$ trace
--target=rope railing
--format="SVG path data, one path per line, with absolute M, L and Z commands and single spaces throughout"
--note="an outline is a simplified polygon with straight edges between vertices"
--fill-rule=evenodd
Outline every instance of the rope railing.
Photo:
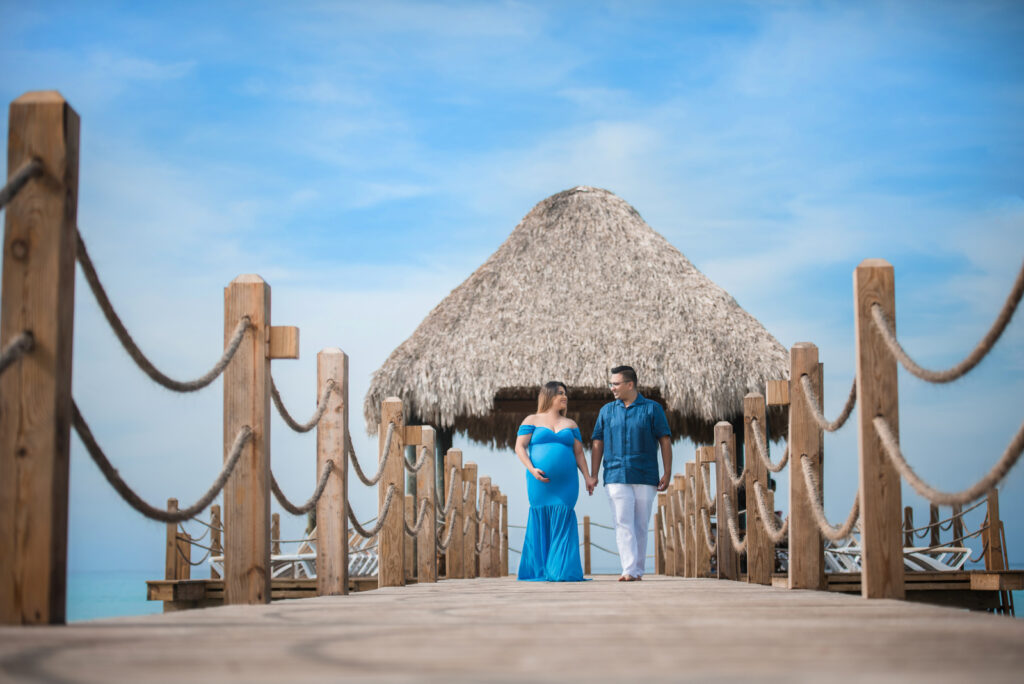
M 378 469 L 374 476 L 368 479 L 361 467 L 352 443 L 350 435 L 346 433 L 345 439 L 351 463 L 359 479 L 367 486 L 371 487 L 377 484 L 383 476 L 391 451 L 390 447 L 396 427 L 393 422 L 389 422 L 386 433 L 384 447 L 378 465 Z
M 739 536 L 738 526 L 736 520 L 736 515 L 733 509 L 731 498 L 728 493 L 723 493 L 723 498 L 726 510 L 726 520 L 729 536 L 733 549 L 738 553 L 743 555 L 746 551 L 748 539 L 746 536 L 741 540 Z
M 14 337 L 0 352 L 0 374 L 2 374 L 8 367 L 21 358 L 33 348 L 34 344 L 34 339 L 33 334 L 29 331 L 23 331 Z
M 457 470 L 456 466 L 452 466 L 449 472 L 449 484 L 445 499 L 448 503 L 446 504 L 437 498 L 438 496 L 436 488 L 434 493 L 435 497 L 435 503 L 440 517 L 445 518 L 451 509 L 454 501 L 453 494 L 454 494 L 455 476 Z
M 203 534 L 198 537 L 189 537 L 191 541 L 196 542 L 200 542 L 204 539 L 210 534 L 211 530 L 208 528 L 204 530 Z M 188 534 L 188 531 L 184 527 L 183 523 L 178 523 L 178 531 L 184 534 Z M 194 518 L 190 520 L 194 520 Z
M 970 372 L 992 349 L 1010 322 L 1024 294 L 1024 263 L 1001 310 L 992 326 L 982 339 L 963 361 L 946 370 L 937 371 L 924 368 L 915 362 L 905 351 L 897 338 L 890 320 L 880 305 L 876 303 L 871 308 L 873 320 L 886 346 L 892 354 L 908 372 L 921 379 L 933 383 L 946 383 L 954 381 Z
M 971 538 L 977 537 L 989 529 L 988 525 L 984 523 L 977 531 L 962 535 L 953 539 L 930 545 L 927 547 L 913 547 L 913 550 L 904 551 L 906 553 L 922 553 L 931 552 L 940 549 L 947 548 Z
M 193 561 L 183 552 L 181 548 L 176 545 L 176 549 L 179 556 L 182 560 L 192 567 L 196 567 L 204 564 L 211 555 L 212 551 L 208 550 L 206 552 L 198 561 Z
M 751 417 L 751 431 L 754 437 L 755 450 L 765 466 L 770 472 L 777 473 L 782 471 L 787 465 L 789 458 L 789 444 L 786 445 L 783 455 L 778 463 L 773 463 L 770 458 L 768 445 L 766 443 L 762 432 L 759 428 L 759 422 L 756 417 Z
M 419 509 L 415 518 L 415 524 L 410 526 L 407 520 L 403 517 L 403 521 L 405 532 L 408 536 L 415 537 L 419 532 L 426 518 L 426 512 L 429 501 L 422 498 Z
M 403 456 L 402 461 L 407 471 L 411 473 L 416 473 L 421 470 L 429 454 L 428 450 L 425 446 L 421 446 L 419 456 L 415 463 L 411 463 Z
M 44 171 L 44 166 L 42 162 L 39 158 L 33 157 L 25 162 L 8 180 L 2 189 L 0 189 L 0 209 L 2 209 L 9 203 L 32 178 L 42 175 Z
M 715 554 L 717 551 L 717 540 L 713 540 L 710 527 L 710 520 L 707 508 L 703 507 L 701 509 L 701 515 L 704 541 L 707 548 L 711 554 Z
M 850 537 L 856 523 L 859 518 L 860 494 L 859 489 L 855 496 L 853 505 L 847 519 L 842 525 L 837 527 L 830 524 L 825 514 L 820 494 L 820 486 L 809 455 L 802 454 L 800 459 L 805 483 L 805 492 L 812 514 L 822 535 L 833 541 L 841 541 Z
M 366 530 L 360 523 L 354 514 L 351 506 L 346 506 L 348 518 L 355 532 L 360 536 L 366 539 L 372 538 L 378 534 L 386 522 L 388 512 L 392 503 L 396 489 L 393 484 L 388 487 L 383 504 L 380 508 L 377 524 L 370 530 Z
M 130 506 L 143 515 L 151 519 L 167 523 L 177 523 L 191 518 L 197 513 L 205 509 L 222 490 L 238 462 L 245 447 L 254 436 L 250 427 L 244 426 L 239 431 L 234 441 L 228 457 L 218 477 L 210 487 L 192 506 L 172 512 L 154 506 L 145 501 L 125 483 L 102 451 L 74 401 L 72 401 L 72 423 L 88 453 L 112 487 Z
M 451 520 L 445 520 L 444 522 L 447 526 L 447 532 L 443 542 L 436 536 L 439 530 L 435 529 L 435 543 L 438 549 L 443 552 L 446 552 L 449 548 L 455 526 L 454 521 L 455 515 L 453 511 Z
M 800 378 L 800 386 L 805 396 L 807 405 L 814 420 L 821 429 L 828 432 L 834 432 L 843 427 L 852 413 L 856 403 L 857 394 L 856 377 L 853 382 L 847 401 L 838 417 L 833 421 L 829 421 L 819 408 L 819 400 L 808 375 L 803 373 Z
M 301 433 L 309 432 L 319 424 L 327 408 L 331 393 L 336 389 L 336 382 L 329 378 L 326 382 L 313 415 L 306 423 L 300 423 L 295 420 L 285 406 L 273 378 L 271 378 L 271 398 L 279 414 L 288 426 L 296 432 Z
M 958 492 L 944 492 L 933 487 L 920 478 L 903 456 L 900 446 L 885 418 L 877 415 L 872 422 L 889 459 L 905 480 L 922 496 L 933 503 L 939 505 L 968 504 L 988 493 L 1004 479 L 1017 462 L 1024 451 L 1024 420 L 1000 459 L 982 478 L 969 487 Z
M 961 517 L 987 503 L 986 501 L 982 500 L 975 503 L 969 507 L 959 512 L 954 514 L 948 518 L 918 527 L 908 529 L 904 527 L 903 532 L 908 533 L 912 532 L 919 537 L 927 536 L 929 530 L 937 526 L 942 530 L 951 530 L 952 522 Z M 923 534 L 916 534 L 919 532 L 923 532 Z M 945 526 L 947 522 L 949 525 Z
M 787 537 L 790 520 L 789 515 L 784 519 L 781 525 L 775 526 L 775 512 L 770 510 L 765 500 L 763 488 L 759 481 L 754 481 L 754 492 L 762 526 L 767 535 L 772 542 L 776 544 L 780 542 Z
M 271 489 L 275 498 L 285 510 L 294 515 L 303 515 L 310 511 L 317 504 L 325 489 L 330 474 L 335 465 L 333 460 L 327 460 L 324 464 L 324 466 L 312 496 L 303 505 L 297 505 L 291 502 L 284 494 L 280 488 L 272 471 L 270 472 L 271 485 Z
M 715 511 L 715 502 L 711 495 L 711 489 L 709 484 L 710 472 L 710 463 L 702 463 L 699 468 L 703 487 L 704 505 L 711 511 Z
M 247 331 L 251 326 L 251 321 L 247 316 L 240 319 L 220 358 L 208 372 L 196 379 L 188 381 L 174 380 L 156 368 L 154 364 L 148 359 L 135 342 L 113 307 L 100 281 L 86 248 L 80 232 L 76 228 L 77 259 L 82 268 L 83 274 L 110 326 L 132 360 L 154 381 L 168 389 L 179 392 L 192 392 L 206 387 L 222 374 L 236 353 Z
M 721 441 L 722 453 L 725 463 L 725 473 L 729 480 L 735 487 L 739 487 L 743 485 L 745 479 L 745 475 L 747 471 L 748 463 L 745 461 L 743 469 L 738 475 L 733 475 L 736 471 L 736 467 L 727 441 Z

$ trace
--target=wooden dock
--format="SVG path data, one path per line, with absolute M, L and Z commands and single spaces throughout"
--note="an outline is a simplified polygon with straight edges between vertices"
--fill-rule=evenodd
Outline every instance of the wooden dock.
M 347 596 L 278 601 L 268 605 L 236 605 L 151 616 L 108 619 L 66 626 L 0 627 L 0 680 L 63 682 L 158 681 L 274 682 L 335 681 L 383 682 L 402 681 L 459 682 L 498 681 L 826 681 L 1019 682 L 1024 672 L 1024 622 L 1010 618 L 893 600 L 868 600 L 833 592 L 790 590 L 711 579 L 648 577 L 642 582 L 622 583 L 604 575 L 589 583 L 559 584 L 517 582 L 512 578 L 484 578 L 392 587 Z

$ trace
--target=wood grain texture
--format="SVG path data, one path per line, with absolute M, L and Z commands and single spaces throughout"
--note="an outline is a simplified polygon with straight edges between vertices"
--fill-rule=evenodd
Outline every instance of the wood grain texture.
M 27 330 L 33 334 L 35 347 L 0 376 L 0 624 L 60 624 L 65 618 L 71 384 L 75 281 L 75 230 L 77 215 L 80 118 L 59 93 L 50 91 L 25 93 L 10 104 L 7 154 L 8 176 L 34 157 L 43 163 L 44 174 L 28 182 L 6 207 L 0 321 L 0 347 Z
M 329 381 L 334 380 L 336 390 L 330 394 L 325 412 L 316 430 L 316 473 L 318 477 L 329 460 L 335 463 L 322 495 L 316 506 L 317 542 L 317 591 L 320 596 L 348 594 L 348 539 L 349 535 L 347 514 L 348 486 L 348 454 L 345 446 L 349 428 L 349 356 L 339 348 L 331 347 L 320 351 L 317 356 L 317 401 Z
M 684 464 L 685 481 L 683 518 L 686 553 L 686 577 L 694 578 L 699 576 L 699 570 L 698 561 L 700 553 L 696 543 L 697 539 L 694 533 L 694 523 L 697 512 L 695 495 L 696 491 L 692 485 L 695 481 L 696 463 L 692 461 Z
M 508 519 L 508 499 L 506 494 L 501 494 L 501 555 L 500 560 L 501 576 L 508 576 L 510 571 L 508 554 L 509 550 Z
M 684 473 L 673 474 L 670 490 L 672 494 L 670 498 L 670 505 L 673 511 L 673 523 L 677 539 L 676 544 L 676 577 L 688 577 L 688 555 L 691 550 L 686 546 L 687 538 L 685 530 L 685 501 L 686 485 Z
M 591 575 L 591 532 L 590 515 L 585 515 L 583 522 L 583 539 L 584 561 L 584 567 L 583 571 L 585 575 Z
M 258 275 L 239 275 L 225 290 L 225 346 L 242 316 L 248 316 L 251 324 L 224 374 L 223 454 L 226 461 L 239 430 L 248 425 L 253 433 L 224 489 L 223 508 L 225 526 L 224 545 L 225 600 L 229 604 L 254 604 L 270 602 L 270 381 L 269 330 L 271 318 L 271 289 Z
M 825 587 L 823 542 L 808 499 L 801 457 L 805 454 L 810 457 L 820 485 L 822 482 L 822 431 L 813 418 L 804 391 L 793 392 L 790 405 L 789 440 L 791 457 L 788 469 L 790 476 L 789 582 L 789 589 L 821 589 Z M 808 375 L 819 399 L 819 409 L 822 408 L 823 395 L 818 368 L 818 349 L 814 344 L 803 342 L 794 345 L 790 350 L 791 378 L 798 383 L 803 374 Z
M 385 400 L 382 407 L 382 418 L 379 428 L 379 441 L 378 452 L 384 457 L 383 451 L 385 444 L 388 425 L 393 422 L 395 427 L 390 446 L 390 452 L 383 476 L 378 484 L 378 511 L 381 511 L 389 488 L 394 485 L 394 495 L 383 526 L 378 534 L 379 582 L 380 587 L 399 586 L 405 585 L 405 563 L 404 498 L 405 482 L 403 461 L 404 457 L 404 429 L 402 404 L 400 399 L 392 397 Z
M 768 380 L 765 389 L 765 398 L 767 406 L 787 406 L 790 402 L 790 382 L 787 380 Z
M 177 572 L 177 556 L 176 554 L 178 527 L 177 523 L 165 523 L 165 571 L 164 576 L 166 580 L 171 580 L 178 579 Z M 178 500 L 175 498 L 169 498 L 167 502 L 167 508 L 168 512 L 174 512 L 178 510 Z
M 505 574 L 500 568 L 501 558 L 501 506 L 500 502 L 502 495 L 499 487 L 492 484 L 491 519 L 495 533 L 492 537 L 491 550 L 491 561 L 490 565 L 491 571 L 490 577 L 499 577 Z
M 418 582 L 437 582 L 437 573 L 435 531 L 436 508 L 435 503 L 435 430 L 429 426 L 421 426 L 418 442 L 417 459 L 422 448 L 426 450 L 426 460 L 416 476 L 417 510 L 426 502 L 425 520 L 417 536 L 416 542 L 417 554 L 417 566 L 416 575 Z
M 725 463 L 723 445 L 729 449 L 734 464 L 738 462 L 736 451 L 736 441 L 732 425 L 724 420 L 715 425 L 714 431 L 716 462 L 716 545 L 716 556 L 718 579 L 738 580 L 740 576 L 739 556 L 733 549 L 726 523 L 727 517 L 724 499 L 726 492 L 730 495 L 735 509 L 736 503 L 735 488 L 726 474 L 727 465 Z
M 659 493 L 655 508 L 654 521 L 654 556 L 655 566 L 654 573 L 657 575 L 665 575 L 665 548 L 662 522 L 663 508 L 664 506 L 662 497 L 664 493 Z
M 482 533 L 481 547 L 478 563 L 478 577 L 492 577 L 492 550 L 490 529 L 492 524 L 491 515 L 492 487 L 491 477 L 479 477 L 478 484 L 478 496 L 483 530 L 478 529 L 478 538 Z
M 745 489 L 747 497 L 746 515 L 747 563 L 747 581 L 764 585 L 770 585 L 774 562 L 774 545 L 765 531 L 759 508 L 754 498 L 755 482 L 760 484 L 763 491 L 768 492 L 768 470 L 762 459 L 752 451 L 757 448 L 753 430 L 759 431 L 763 443 L 768 444 L 766 429 L 766 402 L 762 394 L 750 393 L 743 399 L 745 436 L 744 443 L 747 449 L 747 472 L 745 476 Z
M 454 502 L 449 505 L 451 509 L 447 518 L 453 529 L 445 558 L 446 578 L 451 579 L 457 579 L 465 577 L 464 559 L 464 537 L 462 533 L 463 517 L 463 506 L 461 502 L 463 489 L 462 478 L 462 453 L 460 449 L 450 448 L 445 455 L 444 476 L 444 489 L 445 495 L 451 489 Z M 454 477 L 454 485 L 449 484 L 452 477 Z M 447 536 L 447 528 L 444 535 Z
M 706 496 L 710 496 L 710 492 L 706 491 L 701 469 L 705 463 L 713 462 L 714 456 L 714 446 L 705 445 L 697 448 L 697 456 L 696 481 L 697 493 L 694 499 L 697 501 L 696 514 L 695 552 L 698 557 L 697 563 L 699 570 L 697 577 L 711 577 L 711 552 L 705 543 L 702 509 L 707 511 L 709 523 L 711 519 L 711 511 L 707 509 Z M 710 484 L 710 477 L 707 483 Z
M 212 505 L 210 512 L 210 526 L 211 524 L 210 538 L 211 556 L 219 556 L 223 555 L 222 538 L 221 505 Z M 210 568 L 210 579 L 222 579 L 219 572 L 211 563 Z
M 300 332 L 298 327 L 292 326 L 272 326 L 269 330 L 269 357 L 272 359 L 299 359 L 299 348 Z
M 878 259 L 867 259 L 854 270 L 857 401 L 861 524 L 862 566 L 862 595 L 867 598 L 903 598 L 905 594 L 901 533 L 900 528 L 901 502 L 900 477 L 885 453 L 872 421 L 879 415 L 886 420 L 895 438 L 899 440 L 897 362 L 887 348 L 873 321 L 872 305 L 879 304 L 892 323 L 895 333 L 894 270 L 888 262 Z
M 415 551 L 415 538 L 407 534 L 403 530 L 404 548 L 404 573 L 405 581 L 408 582 L 415 579 L 416 562 Z M 416 507 L 416 497 L 412 494 L 406 494 L 404 498 L 404 517 L 410 526 L 415 523 Z
M 479 532 L 479 524 L 474 517 L 477 495 L 477 475 L 478 469 L 476 463 L 468 462 L 462 468 L 462 483 L 468 483 L 468 494 L 466 500 L 463 504 L 463 520 L 470 520 L 463 544 L 463 576 L 467 578 L 473 578 L 478 576 L 476 545 Z M 457 534 L 463 530 L 461 526 L 456 530 Z

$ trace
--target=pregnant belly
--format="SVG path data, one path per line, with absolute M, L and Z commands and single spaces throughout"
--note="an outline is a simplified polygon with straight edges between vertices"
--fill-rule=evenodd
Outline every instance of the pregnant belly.
M 531 460 L 535 467 L 543 471 L 550 481 L 546 483 L 539 482 L 527 471 L 529 501 L 534 506 L 560 504 L 574 506 L 578 495 L 578 481 L 576 464 L 571 450 L 562 445 L 552 444 L 550 445 L 536 445 L 531 451 Z

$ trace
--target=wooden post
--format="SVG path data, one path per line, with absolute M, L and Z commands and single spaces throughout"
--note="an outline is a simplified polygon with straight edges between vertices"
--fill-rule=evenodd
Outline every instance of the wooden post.
M 429 426 L 422 426 L 421 431 L 421 439 L 418 451 L 426 450 L 426 460 L 417 474 L 417 512 L 426 500 L 425 518 L 417 537 L 417 579 L 419 583 L 437 581 L 437 559 L 435 535 L 436 526 L 435 489 L 435 430 Z
M 509 542 L 508 531 L 508 506 L 507 495 L 501 494 L 501 555 L 500 562 L 501 576 L 505 576 L 509 575 L 508 549 Z
M 179 532 L 176 539 L 175 559 L 176 565 L 175 579 L 182 580 L 186 580 L 190 579 L 191 569 L 191 536 L 183 532 Z
M 463 570 L 465 578 L 473 578 L 478 576 L 476 544 L 479 540 L 479 530 L 478 523 L 474 517 L 476 508 L 477 490 L 477 467 L 475 463 L 467 462 L 462 468 L 462 479 L 464 483 L 468 483 L 468 493 L 463 506 L 463 520 L 470 521 L 466 530 L 463 546 Z M 456 532 L 461 532 L 462 526 Z
M 453 503 L 445 503 L 451 507 L 448 517 L 449 524 L 454 528 L 452 532 L 448 548 L 445 555 L 445 562 L 446 578 L 451 579 L 465 578 L 464 559 L 464 535 L 462 534 L 463 516 L 462 494 L 463 490 L 462 477 L 462 453 L 460 449 L 450 448 L 445 455 L 444 474 L 444 490 L 446 494 L 451 487 Z M 450 479 L 453 475 L 455 480 L 454 485 L 450 485 Z
M 766 532 L 756 500 L 755 483 L 759 483 L 765 493 L 768 489 L 768 470 L 763 460 L 753 451 L 758 448 L 754 431 L 757 430 L 763 443 L 767 446 L 765 397 L 757 393 L 749 393 L 743 399 L 744 415 L 745 444 L 747 453 L 745 482 L 746 500 L 747 582 L 765 585 L 771 585 L 774 559 L 774 546 Z
M 714 461 L 714 446 L 701 446 L 696 449 L 695 482 L 696 489 L 695 498 L 695 524 L 696 528 L 695 537 L 695 553 L 697 557 L 697 577 L 711 577 L 711 554 L 707 546 L 704 530 L 703 515 L 700 511 L 706 511 L 710 522 L 710 512 L 707 508 L 706 498 L 710 495 L 705 489 L 705 483 L 703 475 L 703 468 Z
M 818 349 L 813 343 L 802 342 L 794 345 L 790 352 L 791 379 L 795 388 L 791 395 L 789 420 L 790 474 L 790 527 L 788 537 L 789 558 L 788 585 L 789 589 L 824 589 L 824 560 L 823 541 L 809 502 L 801 457 L 807 455 L 818 478 L 819 488 L 817 495 L 823 500 L 821 447 L 823 438 L 821 429 L 814 420 L 805 394 L 802 389 L 801 375 L 807 374 L 818 396 L 820 410 L 823 404 L 823 394 L 818 371 Z
M 940 529 L 939 520 L 940 522 L 939 508 L 934 504 L 929 504 L 929 525 L 931 525 L 929 530 L 930 536 L 930 545 L 935 546 L 940 545 Z
M 271 555 L 281 554 L 280 537 L 280 515 L 277 513 L 273 513 L 271 517 Z
M 165 526 L 165 580 L 171 580 L 178 579 L 177 572 L 177 546 L 178 524 L 169 522 Z M 175 497 L 167 500 L 167 510 L 172 513 L 178 511 L 178 501 Z
M 952 545 L 964 545 L 964 540 L 961 539 L 965 533 L 965 529 L 962 514 L 962 504 L 952 504 L 952 537 L 954 541 Z
M 676 545 L 674 540 L 676 536 L 672 526 L 672 508 L 670 504 L 671 499 L 672 484 L 670 479 L 669 488 L 667 491 L 659 491 L 657 498 L 657 508 L 662 516 L 662 527 L 664 535 L 665 569 L 665 574 L 673 577 L 676 573 Z
M 492 537 L 494 541 L 491 545 L 491 577 L 499 577 L 505 574 L 500 571 L 501 555 L 501 534 L 500 503 L 501 495 L 500 488 L 496 486 L 492 486 L 491 511 L 491 518 L 493 525 L 493 533 Z
M 349 401 L 349 358 L 340 348 L 330 347 L 320 351 L 317 356 L 317 396 L 318 400 L 329 381 L 334 380 L 335 390 L 329 396 L 326 410 L 316 429 L 317 453 L 317 475 L 321 474 L 328 460 L 333 461 L 334 465 L 322 495 L 316 506 L 317 595 L 348 595 L 348 545 L 347 492 L 348 452 L 346 445 L 349 435 L 348 413 Z
M 240 275 L 225 290 L 225 316 L 224 339 L 226 344 L 242 317 L 248 316 L 251 323 L 233 359 L 224 371 L 224 461 L 228 458 L 231 447 L 242 426 L 249 426 L 253 433 L 224 489 L 224 601 L 226 605 L 269 603 L 271 595 L 270 580 L 270 379 L 269 332 L 271 317 L 270 287 L 258 275 Z
M 416 561 L 415 552 L 415 538 L 406 534 L 403 528 L 404 548 L 404 577 L 407 582 L 415 578 Z M 404 497 L 404 517 L 410 526 L 415 523 L 416 507 L 415 495 L 407 494 Z
M 65 622 L 69 458 L 79 144 L 79 117 L 58 92 L 27 92 L 10 104 L 7 156 L 9 176 L 34 157 L 42 162 L 45 175 L 28 182 L 6 207 L 0 316 L 0 346 L 5 346 L 26 330 L 32 333 L 35 347 L 0 376 L 0 624 L 57 624 Z
M 856 354 L 857 411 L 859 426 L 859 463 L 862 564 L 862 596 L 866 598 L 905 598 L 903 557 L 900 531 L 901 495 L 899 474 L 889 461 L 873 424 L 877 416 L 886 420 L 895 438 L 899 438 L 897 362 L 886 346 L 873 320 L 872 305 L 879 304 L 895 330 L 894 271 L 889 263 L 880 259 L 866 259 L 854 271 Z
M 687 570 L 688 564 L 687 557 L 691 550 L 686 546 L 687 536 L 685 528 L 686 524 L 685 515 L 685 497 L 686 489 L 685 476 L 682 472 L 673 475 L 670 491 L 672 495 L 670 501 L 673 511 L 673 522 L 675 526 L 677 539 L 676 576 L 687 577 Z
M 211 515 L 210 522 L 211 528 L 210 535 L 211 557 L 216 556 L 220 556 L 223 554 L 222 539 L 221 507 L 214 504 L 211 508 Z M 210 567 L 210 575 L 211 579 L 220 579 L 220 574 L 211 562 Z
M 393 498 L 384 523 L 378 534 L 378 586 L 403 586 L 405 582 L 405 563 L 404 496 L 404 424 L 401 400 L 393 396 L 382 402 L 381 422 L 379 428 L 379 448 L 380 458 L 389 458 L 378 486 L 378 513 L 383 516 L 383 506 L 389 489 L 394 488 Z M 383 453 L 389 423 L 395 423 L 389 454 Z
M 1000 532 L 1001 523 L 999 511 L 999 498 L 997 489 L 993 489 L 988 493 L 986 522 L 988 527 L 982 534 L 982 539 L 984 546 L 984 555 L 985 569 L 991 571 L 1006 570 L 1003 560 L 1004 555 L 1002 541 L 1002 536 Z
M 913 511 L 912 507 L 908 506 L 904 508 L 904 547 L 910 547 L 914 546 L 914 534 L 912 531 L 914 526 L 913 521 Z
M 583 521 L 583 537 L 584 559 L 584 575 L 591 575 L 591 539 L 590 516 L 586 514 Z
M 479 555 L 478 576 L 483 577 L 490 577 L 492 573 L 492 547 L 490 542 L 492 526 L 491 514 L 492 486 L 490 477 L 479 477 L 479 485 L 480 512 L 483 526 L 481 548 Z
M 654 545 L 655 575 L 665 575 L 665 545 L 663 537 L 662 517 L 663 513 L 663 504 L 662 493 L 659 493 L 654 518 Z
M 724 448 L 728 448 L 733 464 L 738 463 L 735 435 L 731 424 L 726 421 L 720 421 L 714 426 L 716 477 L 716 497 L 717 539 L 716 543 L 717 569 L 719 579 L 739 580 L 739 556 L 733 549 L 728 530 L 726 507 L 724 499 L 727 492 L 730 497 L 735 511 L 737 506 L 736 489 L 726 473 L 728 468 L 724 459 Z
M 697 504 L 695 496 L 697 492 L 695 487 L 696 481 L 696 463 L 692 461 L 684 464 L 685 481 L 683 519 L 686 551 L 686 577 L 694 578 L 699 576 L 699 567 L 698 563 L 699 553 L 694 527 Z

